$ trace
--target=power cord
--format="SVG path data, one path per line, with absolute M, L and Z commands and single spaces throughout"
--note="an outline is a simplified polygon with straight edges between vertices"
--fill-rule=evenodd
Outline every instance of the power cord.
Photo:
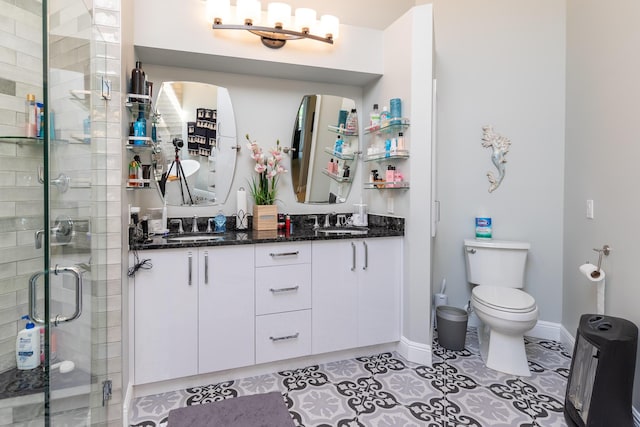
M 137 271 L 142 269 L 143 270 L 150 270 L 153 266 L 150 259 L 144 259 L 140 261 L 137 250 L 133 250 L 134 265 L 128 269 L 128 277 L 134 277 Z

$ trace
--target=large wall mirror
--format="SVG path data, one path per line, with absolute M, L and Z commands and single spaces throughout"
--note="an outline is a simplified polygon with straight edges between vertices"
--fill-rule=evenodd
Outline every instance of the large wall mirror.
M 168 205 L 210 205 L 223 204 L 227 199 L 233 178 L 236 161 L 237 145 L 235 118 L 228 90 L 218 86 L 196 82 L 171 81 L 162 83 L 154 104 L 156 115 L 155 119 L 157 147 L 156 151 L 155 172 L 159 183 L 158 188 Z
M 291 154 L 291 167 L 293 190 L 297 201 L 303 203 L 344 203 L 348 197 L 357 164 L 359 142 L 357 132 L 346 132 L 344 126 L 347 115 L 355 106 L 354 100 L 337 96 L 315 94 L 304 96 L 298 110 L 293 132 L 291 146 L 294 150 Z M 336 140 L 340 146 L 336 149 Z

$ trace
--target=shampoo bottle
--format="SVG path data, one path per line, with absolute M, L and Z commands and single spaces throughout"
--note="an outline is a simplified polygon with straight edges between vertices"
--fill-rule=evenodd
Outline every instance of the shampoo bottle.
M 25 104 L 25 136 L 33 138 L 37 136 L 37 116 L 35 94 L 27 94 L 27 98 Z
M 139 94 L 144 95 L 146 89 L 145 85 L 146 77 L 145 73 L 142 68 L 140 61 L 136 61 L 136 67 L 132 70 L 131 77 L 131 94 Z
M 40 365 L 40 331 L 35 327 L 34 323 L 29 321 L 29 317 L 26 315 L 20 319 L 27 320 L 26 326 L 18 334 L 16 340 L 16 358 L 17 368 L 20 370 L 28 370 L 36 368 Z
M 388 107 L 384 106 L 383 110 L 380 114 L 380 126 L 383 128 L 388 126 L 389 124 L 390 117 L 390 113 L 387 108 Z
M 370 114 L 370 129 L 373 130 L 378 129 L 380 125 L 380 114 L 378 104 L 373 104 L 373 109 Z
M 347 117 L 346 124 L 346 132 L 349 134 L 357 134 L 358 128 L 358 120 L 357 113 L 355 108 L 353 108 L 350 112 Z

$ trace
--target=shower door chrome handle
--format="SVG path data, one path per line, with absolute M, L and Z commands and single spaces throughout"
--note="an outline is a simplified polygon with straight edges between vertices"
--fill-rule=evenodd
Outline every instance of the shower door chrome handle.
M 56 326 L 61 323 L 70 322 L 80 317 L 82 313 L 82 290 L 83 286 L 82 279 L 82 272 L 76 267 L 65 267 L 55 266 L 53 273 L 56 275 L 68 273 L 73 275 L 75 283 L 75 311 L 70 315 L 63 315 L 59 314 L 49 320 Z M 37 307 L 37 279 L 41 276 L 45 274 L 45 272 L 38 272 L 33 274 L 29 280 L 29 314 L 31 318 L 35 323 L 44 324 L 45 320 L 38 315 L 36 305 Z
M 32 321 L 39 324 L 44 324 L 45 320 L 39 317 L 37 311 L 37 281 L 39 277 L 44 275 L 45 273 L 43 270 L 32 275 L 29 280 L 29 315 Z

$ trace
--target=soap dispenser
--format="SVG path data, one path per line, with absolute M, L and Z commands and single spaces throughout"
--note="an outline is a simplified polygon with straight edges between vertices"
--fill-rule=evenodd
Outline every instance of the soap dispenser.
M 36 368 L 40 365 L 40 332 L 30 320 L 29 316 L 25 315 L 21 319 L 27 321 L 24 329 L 19 332 L 16 338 L 16 362 L 18 370 L 28 370 Z

